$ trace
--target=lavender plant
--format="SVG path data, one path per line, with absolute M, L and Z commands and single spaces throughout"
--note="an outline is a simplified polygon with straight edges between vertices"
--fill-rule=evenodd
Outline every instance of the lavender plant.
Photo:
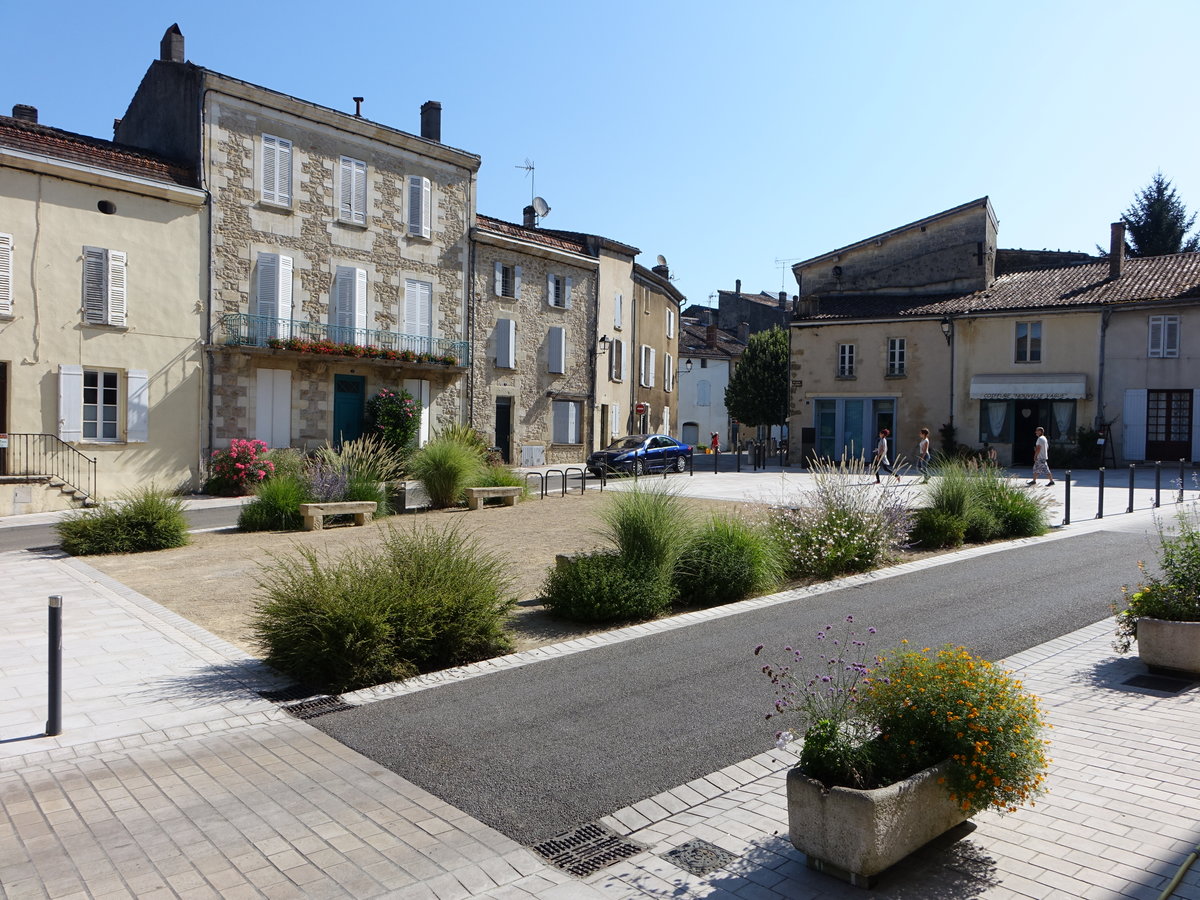
M 350 478 L 347 469 L 321 461 L 317 461 L 309 469 L 308 478 L 311 495 L 316 502 L 333 502 L 340 501 L 345 498 Z

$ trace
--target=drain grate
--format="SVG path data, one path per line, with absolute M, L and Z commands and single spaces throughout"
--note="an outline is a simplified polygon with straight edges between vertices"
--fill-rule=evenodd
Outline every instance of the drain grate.
M 722 868 L 737 859 L 738 855 L 702 839 L 693 839 L 662 855 L 663 859 L 696 876 L 703 876 Z
M 556 867 L 578 877 L 585 877 L 615 863 L 645 851 L 647 847 L 617 834 L 599 823 L 588 823 L 534 846 L 533 850 Z
M 306 699 L 319 695 L 320 692 L 301 685 L 293 685 L 277 690 L 271 690 L 257 691 L 259 696 L 274 703 L 280 703 Z
M 1123 682 L 1125 685 L 1167 693 L 1177 694 L 1197 685 L 1197 681 L 1184 678 L 1155 674 L 1140 674 L 1130 678 Z
M 315 698 L 285 705 L 281 707 L 288 714 L 300 719 L 311 719 L 331 713 L 347 710 L 355 709 L 356 707 L 343 701 L 340 696 L 321 696 Z

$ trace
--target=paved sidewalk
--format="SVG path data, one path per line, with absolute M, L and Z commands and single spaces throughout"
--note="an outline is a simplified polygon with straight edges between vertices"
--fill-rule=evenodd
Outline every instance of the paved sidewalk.
M 0 553 L 0 743 L 0 897 L 282 897 L 545 898 L 551 900 L 652 897 L 832 898 L 872 896 L 809 871 L 787 840 L 782 778 L 792 758 L 774 750 L 616 812 L 604 822 L 650 849 L 582 880 L 557 871 L 531 852 L 262 700 L 255 691 L 279 686 L 269 672 L 226 643 L 76 560 L 29 552 Z M 1135 658 L 1113 655 L 1106 621 L 1026 651 L 1006 662 L 1041 696 L 1054 727 L 1050 792 L 1037 806 L 1005 817 L 981 814 L 968 837 L 927 848 L 888 875 L 873 896 L 917 898 L 1156 898 L 1200 835 L 1200 688 L 1172 694 L 1124 684 L 1143 669 Z M 46 717 L 46 595 L 64 594 L 64 734 L 41 737 Z M 704 877 L 689 875 L 661 855 L 692 839 L 705 839 L 737 857 Z M 634 636 L 624 633 L 565 648 L 543 648 L 501 665 L 523 663 Z M 1186 876 L 1175 897 L 1200 900 L 1199 865 Z M 1121 526 L 1151 525 L 1148 512 L 1122 516 Z M 1047 538 L 1065 537 L 1105 524 L 1091 521 Z M 639 630 L 682 626 L 669 620 Z

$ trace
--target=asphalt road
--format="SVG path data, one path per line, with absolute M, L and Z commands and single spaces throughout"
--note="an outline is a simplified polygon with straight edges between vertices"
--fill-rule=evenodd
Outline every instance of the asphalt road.
M 934 567 L 488 675 L 316 718 L 311 723 L 354 749 L 527 846 L 770 748 L 778 722 L 763 720 L 774 694 L 759 669 L 764 659 L 781 659 L 783 646 L 815 647 L 815 630 L 852 614 L 860 627 L 876 626 L 879 651 L 897 645 L 904 637 L 917 647 L 958 643 L 987 658 L 1000 659 L 1105 618 L 1120 586 L 1136 577 L 1136 562 L 1151 549 L 1143 530 L 1125 532 L 1115 529 L 1030 545 Z M 767 646 L 762 660 L 751 655 L 759 642 Z
M 58 537 L 52 524 L 7 527 L 0 529 L 0 552 L 52 546 L 58 546 Z M 241 508 L 237 506 L 222 506 L 189 510 L 184 511 L 191 529 L 202 529 L 234 526 Z

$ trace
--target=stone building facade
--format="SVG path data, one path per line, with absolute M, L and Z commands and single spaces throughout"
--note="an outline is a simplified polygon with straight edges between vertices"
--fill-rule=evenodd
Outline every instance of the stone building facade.
M 174 29 L 165 35 L 159 60 L 152 64 L 116 130 L 118 139 L 196 165 L 212 198 L 209 243 L 212 271 L 207 347 L 209 363 L 206 444 L 218 449 L 236 438 L 261 438 L 272 446 L 312 447 L 357 437 L 363 430 L 365 400 L 382 389 L 406 388 L 423 407 L 422 436 L 463 420 L 467 409 L 466 375 L 470 358 L 466 312 L 469 248 L 479 157 L 440 143 L 440 104 L 426 103 L 418 136 L 231 78 L 184 61 L 181 35 Z

